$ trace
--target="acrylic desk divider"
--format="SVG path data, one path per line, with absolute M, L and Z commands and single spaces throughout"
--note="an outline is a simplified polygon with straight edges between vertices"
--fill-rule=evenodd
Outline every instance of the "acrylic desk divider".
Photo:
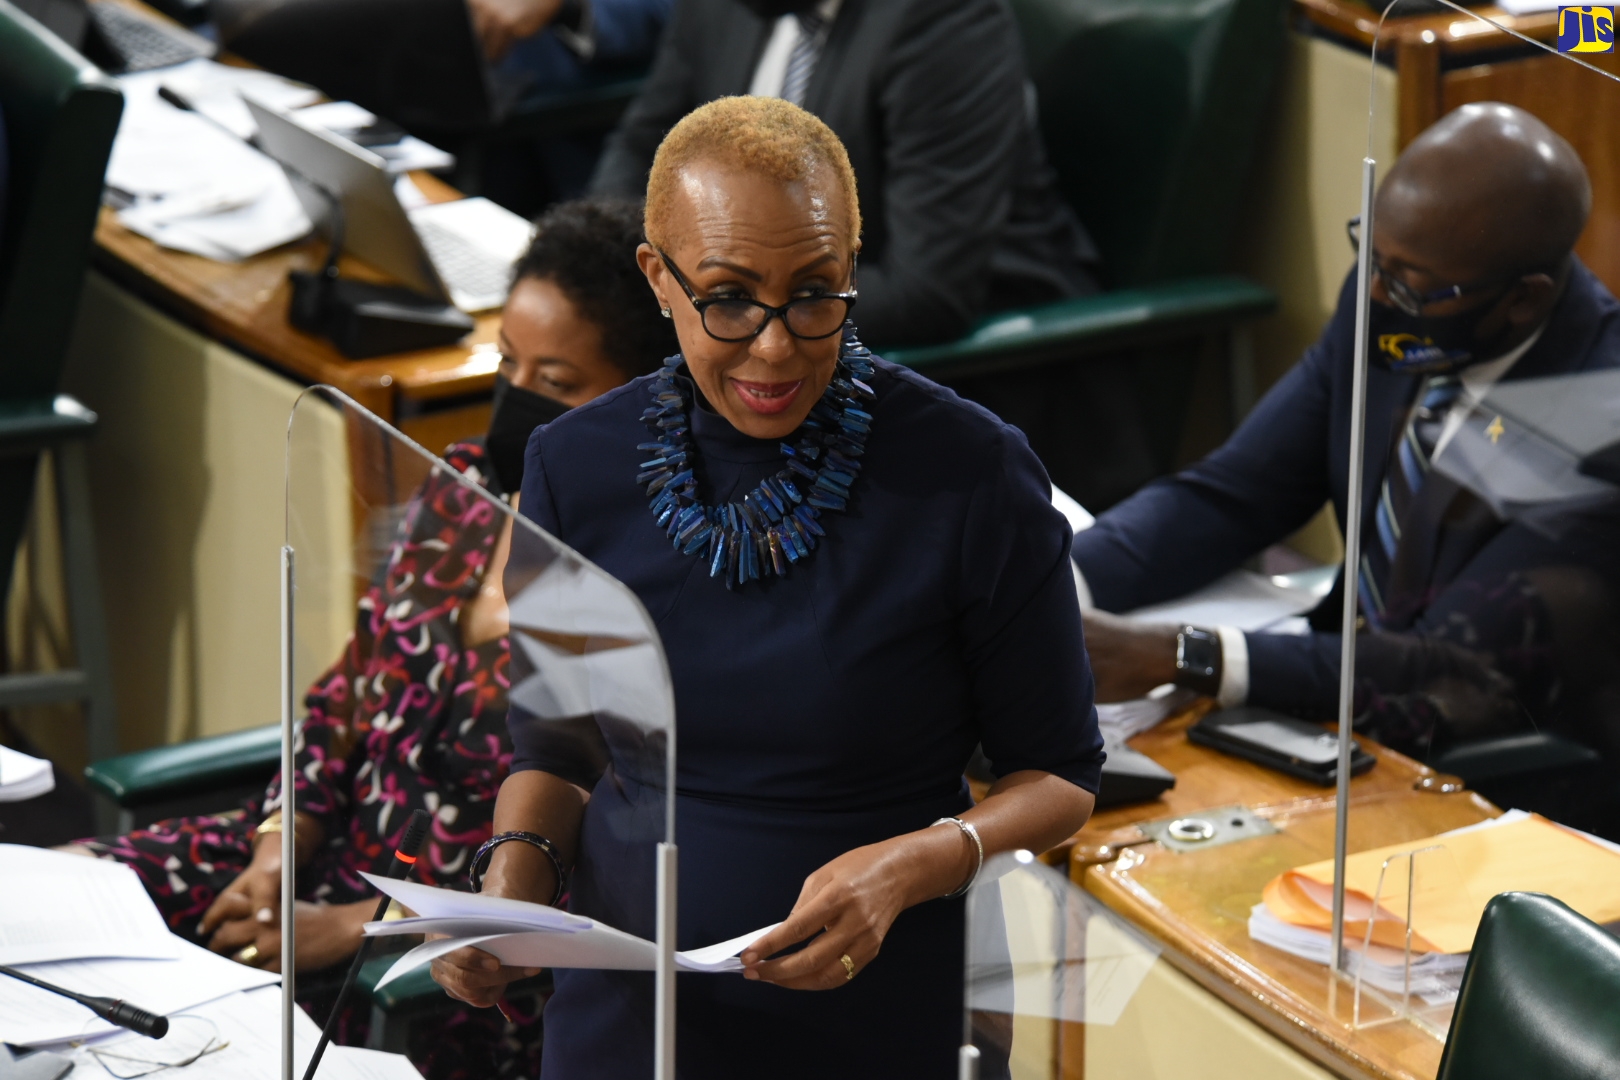
M 1022 850 L 989 858 L 966 899 L 963 1038 L 958 1060 L 959 1080 L 1004 1080 L 1010 1076 L 1115 1076 L 1130 1064 L 1135 1027 L 1112 1031 L 1160 955 L 1160 947 L 1080 890 L 1067 877 Z
M 580 859 L 570 882 L 573 903 L 602 922 L 659 944 L 657 972 L 630 977 L 653 979 L 654 1080 L 674 1080 L 674 948 L 676 863 L 674 841 L 674 700 L 661 641 L 646 612 L 630 589 L 527 520 L 483 486 L 482 451 L 461 446 L 438 458 L 335 389 L 317 385 L 301 394 L 289 419 L 286 459 L 286 535 L 283 553 L 283 775 L 295 774 L 295 756 L 302 753 L 307 776 L 340 739 L 363 739 L 379 725 L 400 724 L 401 695 L 449 686 L 508 716 L 513 738 L 551 772 L 591 791 L 590 825 L 613 836 L 619 845 L 610 858 Z M 398 653 L 422 659 L 423 670 L 391 687 L 387 672 L 359 681 L 349 655 L 364 658 L 380 635 L 395 635 Z M 464 865 L 438 871 L 434 836 L 448 821 L 436 822 L 418 861 L 416 879 L 446 885 L 466 874 Z M 295 979 L 284 980 L 283 1080 L 295 1080 L 291 1027 Z M 292 857 L 283 876 L 283 955 L 294 955 Z M 408 807 L 380 820 L 386 846 L 407 823 Z M 474 659 L 496 647 L 503 659 Z M 289 817 L 300 796 L 287 793 Z
M 1448 1030 L 1462 963 L 1427 949 L 1417 928 L 1429 912 L 1426 902 L 1436 896 L 1467 891 L 1467 883 L 1444 844 L 1435 844 L 1387 857 L 1381 863 L 1359 951 L 1350 957 L 1354 989 L 1351 1028 L 1358 1031 L 1404 1020 L 1443 1040 Z M 1390 945 L 1391 930 L 1399 945 Z
M 1451 1005 L 1429 1003 L 1411 989 L 1420 960 L 1407 962 L 1402 988 L 1376 988 L 1360 973 L 1373 970 L 1366 958 L 1354 960 L 1356 935 L 1347 918 L 1345 888 L 1350 828 L 1349 767 L 1354 711 L 1358 617 L 1377 630 L 1382 600 L 1367 589 L 1368 551 L 1392 535 L 1377 509 L 1389 446 L 1367 444 L 1369 382 L 1389 379 L 1387 359 L 1370 371 L 1368 363 L 1391 343 L 1372 336 L 1369 319 L 1378 269 L 1374 251 L 1378 235 L 1375 193 L 1394 165 L 1402 142 L 1420 133 L 1402 130 L 1393 69 L 1398 55 L 1403 79 L 1407 77 L 1406 51 L 1434 47 L 1437 32 L 1419 25 L 1389 26 L 1391 17 L 1435 15 L 1434 25 L 1457 38 L 1468 36 L 1459 26 L 1500 31 L 1507 45 L 1539 57 L 1537 80 L 1560 79 L 1559 94 L 1595 102 L 1612 96 L 1620 76 L 1519 31 L 1525 19 L 1467 9 L 1452 0 L 1395 0 L 1384 8 L 1370 49 L 1366 151 L 1358 167 L 1361 194 L 1356 262 L 1356 362 L 1352 390 L 1347 506 L 1365 508 L 1365 514 L 1349 513 L 1345 529 L 1344 581 L 1358 585 L 1361 603 L 1343 605 L 1339 710 L 1340 767 L 1337 782 L 1331 946 L 1333 976 L 1352 992 L 1349 1026 L 1355 1031 L 1403 1020 L 1443 1041 Z M 1539 380 L 1569 386 L 1525 390 L 1506 379 L 1473 405 L 1461 429 L 1437 443 L 1433 470 L 1473 493 L 1505 522 L 1524 521 L 1545 534 L 1568 540 L 1572 530 L 1593 528 L 1581 514 L 1600 504 L 1613 505 L 1620 466 L 1593 468 L 1589 459 L 1613 441 L 1612 410 L 1620 401 L 1620 385 L 1573 385 L 1582 375 Z M 1385 869 L 1390 881 L 1379 885 L 1380 903 L 1387 892 L 1396 910 L 1421 908 L 1427 886 L 1412 881 L 1446 874 L 1444 849 L 1431 849 L 1390 860 Z M 1560 9 L 1559 29 L 1574 33 L 1583 8 Z M 1515 690 L 1505 696 L 1524 715 L 1532 712 L 1531 703 L 1512 700 Z M 1533 466 L 1522 467 L 1529 446 L 1540 455 Z M 1447 686 L 1418 689 L 1444 696 Z M 1620 463 L 1620 447 L 1612 447 L 1608 456 Z M 1544 621 L 1555 624 L 1563 613 L 1553 611 Z M 1557 399 L 1567 406 L 1553 419 Z M 1456 282 L 1468 288 L 1483 288 L 1476 282 Z

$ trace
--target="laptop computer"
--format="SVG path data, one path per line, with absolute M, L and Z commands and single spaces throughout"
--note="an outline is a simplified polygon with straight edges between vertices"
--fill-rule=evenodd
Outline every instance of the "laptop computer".
M 259 147 L 282 166 L 311 220 L 324 225 L 330 217 L 329 191 L 343 208 L 343 251 L 386 273 L 413 290 L 471 313 L 496 308 L 505 303 L 512 266 L 528 245 L 533 229 L 528 221 L 481 197 L 407 209 L 396 194 L 395 181 L 380 156 L 334 133 L 248 97 L 247 104 L 257 126 Z
M 70 46 L 106 70 L 116 73 L 130 73 L 173 65 L 201 57 L 213 58 L 218 47 L 207 39 L 112 0 L 16 0 L 19 7 Z

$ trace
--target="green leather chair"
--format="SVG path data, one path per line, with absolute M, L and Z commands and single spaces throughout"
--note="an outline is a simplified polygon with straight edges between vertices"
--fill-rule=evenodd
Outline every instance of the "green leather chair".
M 1172 466 L 1188 404 L 1193 357 L 1213 351 L 1232 363 L 1235 400 L 1253 377 L 1244 323 L 1275 308 L 1275 295 L 1255 282 L 1227 273 L 1234 228 L 1281 54 L 1286 6 L 1278 0 L 1013 0 L 1038 101 L 1040 127 L 1063 194 L 1089 229 L 1101 252 L 1107 290 L 1096 295 L 991 315 L 959 341 L 923 347 L 885 349 L 885 357 L 917 369 L 997 408 L 975 385 L 1020 369 L 1105 361 L 1133 365 L 1139 393 L 1152 402 L 1157 419 L 1152 437 L 1160 472 Z M 1022 424 L 1061 486 L 1063 463 L 1042 447 L 1038 425 Z M 1066 392 L 1050 385 L 1047 397 Z
M 1554 898 L 1532 893 L 1502 893 L 1491 900 L 1485 909 L 1467 965 L 1436 1080 L 1597 1080 L 1620 1075 L 1620 941 Z
M 107 161 L 122 109 L 122 93 L 113 82 L 15 6 L 0 0 L 0 100 L 10 148 L 9 191 L 0 221 L 0 587 L 9 584 L 14 555 L 32 506 L 35 476 L 41 453 L 53 455 L 61 520 L 67 596 L 76 656 L 74 670 L 0 675 L 0 708 L 65 701 L 85 702 L 91 757 L 104 756 L 117 750 L 117 732 L 82 445 L 96 427 L 96 414 L 57 390 L 88 263 Z

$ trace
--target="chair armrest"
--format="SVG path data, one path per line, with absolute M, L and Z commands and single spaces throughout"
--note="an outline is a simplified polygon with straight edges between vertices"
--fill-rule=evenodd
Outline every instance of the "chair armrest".
M 886 359 L 930 374 L 947 373 L 953 376 L 1032 365 L 1222 327 L 1269 312 L 1276 307 L 1276 296 L 1266 288 L 1238 276 L 1222 276 L 1189 279 L 1103 293 L 999 313 L 984 319 L 964 339 L 940 345 L 883 350 Z
M 280 763 L 280 726 L 269 726 L 130 753 L 91 763 L 84 772 L 90 785 L 125 809 L 221 790 L 263 778 L 268 781 Z
M 374 1007 L 388 1013 L 433 999 L 448 1000 L 446 993 L 432 978 L 430 965 L 420 966 L 378 990 L 377 983 L 401 956 L 398 952 L 370 959 L 362 965 L 357 981 L 357 988 L 370 999 Z
M 1553 770 L 1595 766 L 1601 763 L 1601 755 L 1593 749 L 1550 733 L 1531 732 L 1522 734 L 1476 740 L 1449 748 L 1427 763 L 1435 770 L 1457 776 L 1471 787 L 1480 783 L 1506 777 Z

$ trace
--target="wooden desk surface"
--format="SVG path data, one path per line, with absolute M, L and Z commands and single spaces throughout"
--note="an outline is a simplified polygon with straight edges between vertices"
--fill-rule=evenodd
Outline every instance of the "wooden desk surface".
M 500 312 L 487 312 L 477 317 L 475 331 L 457 345 L 366 360 L 349 360 L 323 339 L 299 332 L 287 322 L 290 269 L 316 270 L 325 258 L 325 243 L 315 238 L 279 248 L 239 263 L 224 263 L 164 248 L 118 224 L 115 211 L 103 207 L 95 234 L 97 267 L 134 292 L 207 335 L 279 369 L 300 382 L 336 385 L 386 419 L 394 420 L 399 404 L 486 392 L 492 387 L 498 357 L 492 346 L 498 331 Z M 412 177 L 431 201 L 447 201 L 459 197 L 455 190 L 427 173 L 415 173 Z M 363 264 L 346 257 L 341 264 L 345 275 L 379 281 L 379 275 Z
M 1322 1066 L 1341 1076 L 1385 1080 L 1433 1080 L 1442 1042 L 1407 1023 L 1397 1022 L 1361 1031 L 1351 1030 L 1352 991 L 1331 979 L 1326 969 L 1249 940 L 1246 921 L 1265 884 L 1283 870 L 1333 855 L 1334 792 L 1189 742 L 1184 731 L 1212 706 L 1206 701 L 1129 742 L 1176 774 L 1178 785 L 1158 801 L 1101 810 L 1074 840 L 1068 858 L 1071 877 L 1102 902 L 1148 932 L 1165 947 L 1164 958 L 1226 1002 Z M 1350 849 L 1354 851 L 1424 837 L 1496 816 L 1497 808 L 1410 758 L 1366 740 L 1360 741 L 1379 763 L 1351 783 Z M 1233 803 L 1245 804 L 1278 827 L 1280 833 L 1183 855 L 1145 841 L 1136 824 Z M 1377 1017 L 1377 1006 L 1364 1002 L 1364 1017 Z
M 1331 806 L 1335 791 L 1193 743 L 1186 738 L 1186 730 L 1214 706 L 1206 699 L 1130 741 L 1128 745 L 1158 762 L 1176 776 L 1176 786 L 1154 801 L 1113 807 L 1098 811 L 1081 831 L 1049 859 L 1055 863 L 1067 858 L 1075 881 L 1079 882 L 1086 867 L 1111 860 L 1121 851 L 1146 839 L 1135 825 L 1237 802 L 1257 810 L 1282 805 Z M 1412 791 L 1415 784 L 1433 785 L 1438 779 L 1434 771 L 1410 758 L 1362 738 L 1362 745 L 1379 760 L 1377 765 L 1351 782 L 1352 800 L 1393 792 Z

